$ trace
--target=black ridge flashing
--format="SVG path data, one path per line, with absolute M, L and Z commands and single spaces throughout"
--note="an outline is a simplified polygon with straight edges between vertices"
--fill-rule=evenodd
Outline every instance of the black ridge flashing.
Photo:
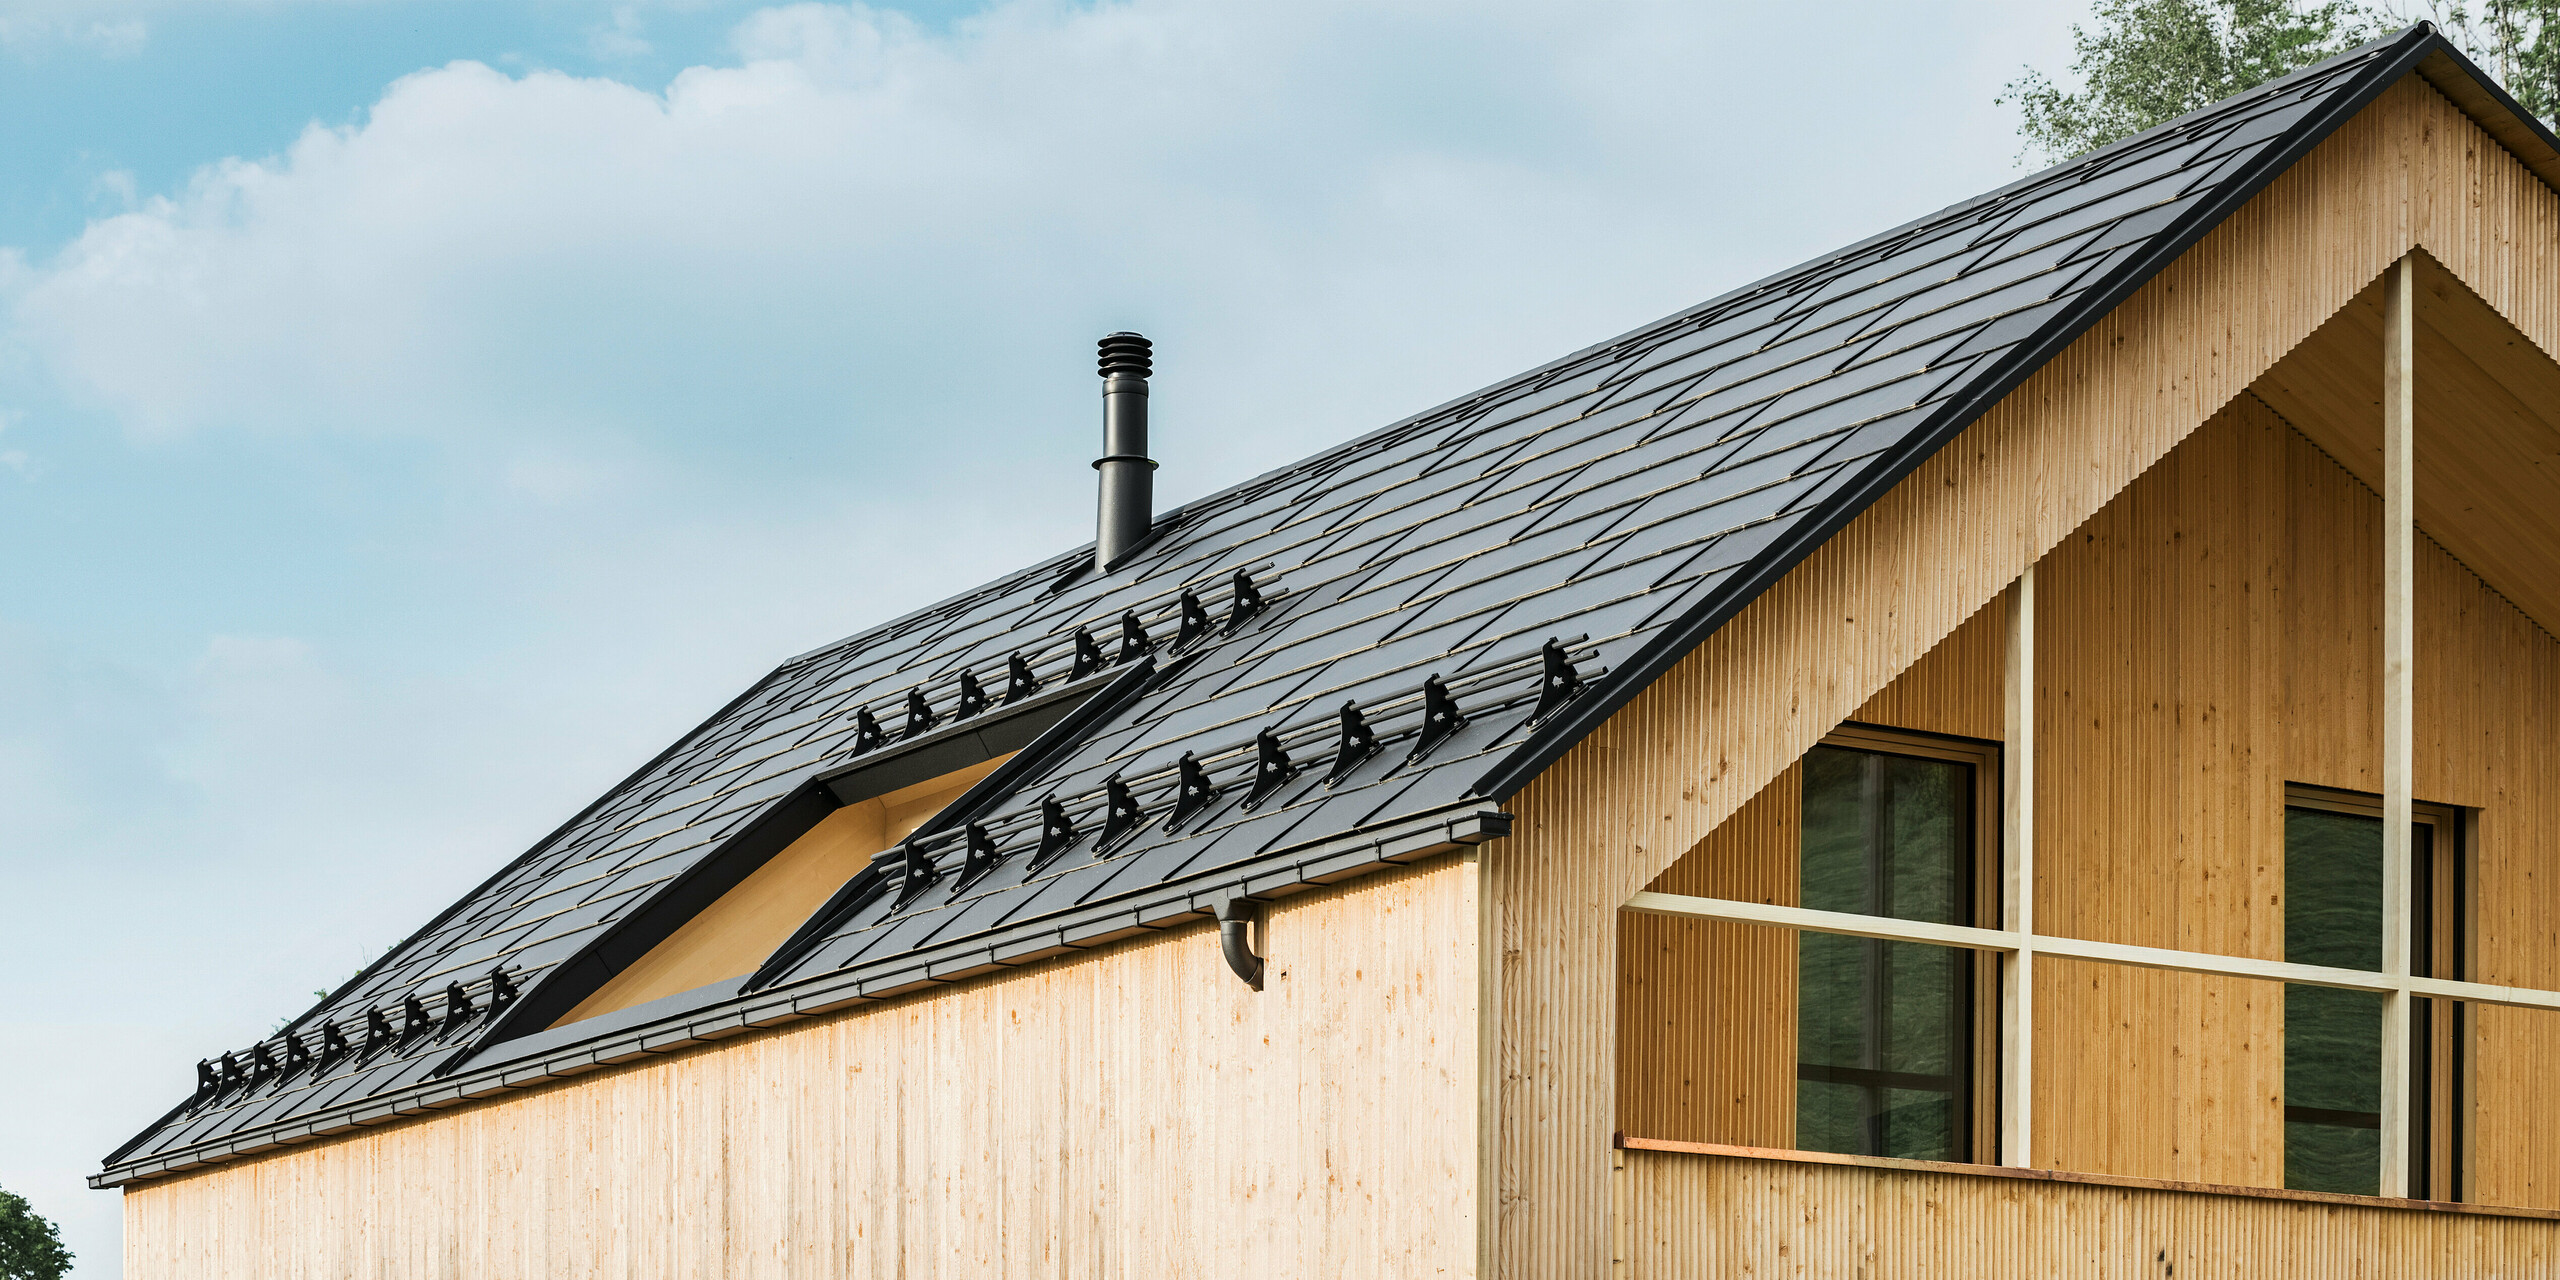
M 1606 680 L 1596 680 L 1474 784 L 1471 792 L 1504 802 L 1627 703 L 2020 384 L 2378 96 L 2434 53 L 2462 56 L 2425 22 L 2366 48 L 2389 50 L 2361 73 L 2352 89 L 2329 98 L 2277 145 L 2253 158 L 2247 170 L 2185 213 L 2172 230 L 2151 240 L 2103 283 L 2088 290 L 1996 366 L 1936 408 L 1928 422 L 1828 500 L 1814 518 L 1796 523 L 1761 555 L 1626 659 Z

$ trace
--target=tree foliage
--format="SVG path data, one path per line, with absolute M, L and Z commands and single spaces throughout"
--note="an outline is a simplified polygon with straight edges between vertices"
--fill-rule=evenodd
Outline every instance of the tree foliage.
M 2020 107 L 2027 150 L 2058 160 L 2084 153 L 2340 53 L 2366 40 L 2422 19 L 2433 20 L 2451 41 L 2500 80 L 2525 109 L 2548 120 L 2560 106 L 2560 0 L 2464 0 L 2414 6 L 2373 5 L 2344 0 L 2097 0 L 2091 26 L 2073 25 L 2075 91 L 2030 67 L 1996 99 Z
M 2497 78 L 2522 107 L 2548 123 L 2560 114 L 2560 0 L 2484 0 L 2476 11 L 2458 2 L 2429 7 L 2411 16 L 2432 19 L 2450 40 Z M 2389 12 L 2394 17 L 2403 16 L 2396 9 Z
M 56 1227 L 51 1221 L 34 1212 L 24 1198 L 0 1189 L 0 1280 L 58 1280 L 68 1272 L 73 1255 L 60 1241 Z
M 2364 10 L 2347 0 L 2302 7 L 2290 0 L 2097 0 L 2094 28 L 2073 27 L 2075 58 L 2071 68 L 2084 87 L 2072 93 L 2033 68 L 2007 86 L 1997 102 L 2018 104 L 2023 114 L 2021 129 L 2029 147 L 2059 160 L 2103 146 L 2353 47 L 2365 38 L 2370 24 Z

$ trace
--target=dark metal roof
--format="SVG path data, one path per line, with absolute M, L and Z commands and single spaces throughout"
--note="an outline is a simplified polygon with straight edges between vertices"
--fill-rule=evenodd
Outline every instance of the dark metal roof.
M 2074 336 L 2441 42 L 2422 26 L 1583 351 L 1165 515 L 1151 540 L 1105 576 L 1082 548 L 789 662 L 301 1018 L 110 1157 L 98 1184 L 111 1185 L 452 1102 L 664 1045 L 730 1032 L 1192 919 L 1237 892 L 1271 896 L 1503 833 L 1503 799 Z M 916 693 L 943 734 L 956 732 L 963 673 L 997 699 L 1017 655 L 1046 689 L 1082 677 L 1078 631 L 1121 678 L 1113 700 L 1010 778 L 993 779 L 850 887 L 753 978 L 560 1029 L 493 1040 L 494 1010 L 526 999 L 729 844 L 908 732 Z M 1553 641 L 1584 687 L 1540 719 Z M 1078 837 L 1043 859 L 1043 800 L 1052 796 Z M 1346 704 L 1375 736 L 1376 750 L 1342 758 Z M 1296 771 L 1275 789 L 1258 770 L 1266 732 Z M 860 751 L 866 718 L 888 742 Z

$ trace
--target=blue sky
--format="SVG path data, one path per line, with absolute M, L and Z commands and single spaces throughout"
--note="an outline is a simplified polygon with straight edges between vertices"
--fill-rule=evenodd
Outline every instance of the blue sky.
M 2022 62 L 2058 66 L 2077 7 L 2012 1 L 1955 8 L 1186 0 L 884 7 L 363 0 L 0 0 L 0 967 L 0 1181 L 61 1221 L 88 1277 L 116 1273 L 118 1206 L 78 1178 L 188 1088 L 192 1061 L 260 1035 L 538 837 L 778 660 L 1090 537 L 1096 335 L 1136 327 L 1157 339 L 1156 432 L 1165 500 L 1190 498 L 2015 177 L 2014 119 L 1990 100 Z

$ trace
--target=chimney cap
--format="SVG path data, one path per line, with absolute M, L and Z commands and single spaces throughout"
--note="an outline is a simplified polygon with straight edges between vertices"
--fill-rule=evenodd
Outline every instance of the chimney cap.
M 1151 375 L 1152 343 L 1139 333 L 1122 331 L 1109 334 L 1098 342 L 1098 373 L 1105 378 L 1123 375 L 1145 378 Z

